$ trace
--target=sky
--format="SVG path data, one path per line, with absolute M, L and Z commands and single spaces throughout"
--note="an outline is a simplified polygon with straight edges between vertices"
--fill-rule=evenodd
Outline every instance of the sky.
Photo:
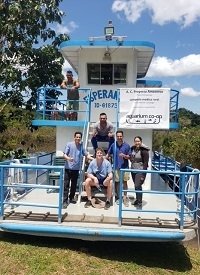
M 103 36 L 104 28 L 111 19 L 115 29 L 115 35 L 123 35 L 127 36 L 126 40 L 143 41 L 153 42 L 155 45 L 155 54 L 145 79 L 158 80 L 162 81 L 163 87 L 174 89 L 180 91 L 179 104 L 179 108 L 185 108 L 200 115 L 200 0 L 73 0 L 71 1 L 63 0 L 59 8 L 65 13 L 63 20 L 62 25 L 56 25 L 55 29 L 57 33 L 68 33 L 71 40 L 86 40 L 91 36 Z M 65 63 L 64 70 L 68 68 L 69 64 Z

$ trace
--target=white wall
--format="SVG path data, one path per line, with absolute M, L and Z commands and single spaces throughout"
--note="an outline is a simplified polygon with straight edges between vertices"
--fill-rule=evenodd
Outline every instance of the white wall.
M 91 121 L 96 122 L 99 118 L 99 114 L 102 112 L 106 112 L 108 116 L 108 120 L 115 122 L 116 120 L 116 106 L 117 102 L 116 98 L 113 98 L 117 90 L 118 89 L 124 87 L 136 87 L 136 78 L 137 66 L 136 57 L 137 59 L 136 52 L 132 49 L 128 49 L 123 48 L 123 49 L 119 47 L 118 49 L 114 48 L 114 49 L 110 48 L 111 54 L 111 61 L 107 61 L 103 60 L 105 49 L 97 49 L 93 48 L 87 49 L 81 49 L 79 55 L 79 80 L 81 88 L 92 88 L 92 94 L 94 99 L 92 103 Z M 87 63 L 120 63 L 127 64 L 127 85 L 122 84 L 114 85 L 88 85 L 87 80 Z M 78 117 L 81 118 L 81 113 Z
M 83 132 L 83 129 L 80 127 L 57 127 L 56 130 L 56 155 L 58 156 L 63 155 L 64 150 L 67 143 L 68 142 L 70 142 L 74 140 L 74 133 L 77 131 Z

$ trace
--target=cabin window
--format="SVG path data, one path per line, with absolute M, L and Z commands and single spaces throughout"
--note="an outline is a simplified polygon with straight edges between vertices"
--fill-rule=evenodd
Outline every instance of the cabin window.
M 87 65 L 88 77 L 88 84 L 100 84 L 100 64 L 89 64 Z
M 98 84 L 105 85 L 122 84 L 126 84 L 127 65 L 125 64 L 87 64 L 88 82 L 88 84 Z
M 101 64 L 101 84 L 104 85 L 112 85 L 113 83 L 113 65 L 111 64 Z
M 114 84 L 126 84 L 126 79 L 127 65 L 125 64 L 114 64 Z

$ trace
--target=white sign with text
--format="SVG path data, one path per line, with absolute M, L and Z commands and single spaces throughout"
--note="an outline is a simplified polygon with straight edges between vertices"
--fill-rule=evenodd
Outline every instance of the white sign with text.
M 121 88 L 120 91 L 119 117 L 119 127 L 122 128 L 147 129 L 169 129 L 169 124 L 170 102 L 170 89 L 166 88 Z

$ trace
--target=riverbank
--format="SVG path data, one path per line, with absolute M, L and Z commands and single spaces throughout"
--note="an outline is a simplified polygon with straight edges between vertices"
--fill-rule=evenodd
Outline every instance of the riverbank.
M 8 159 L 14 156 L 14 158 L 19 158 L 26 155 L 34 154 L 40 152 L 52 152 L 56 150 L 56 129 L 51 127 L 52 128 L 46 127 L 42 127 L 32 131 L 32 132 L 26 128 L 14 129 L 8 129 L 4 132 L 0 134 L 0 160 Z M 22 152 L 22 155 L 20 156 L 19 152 Z

